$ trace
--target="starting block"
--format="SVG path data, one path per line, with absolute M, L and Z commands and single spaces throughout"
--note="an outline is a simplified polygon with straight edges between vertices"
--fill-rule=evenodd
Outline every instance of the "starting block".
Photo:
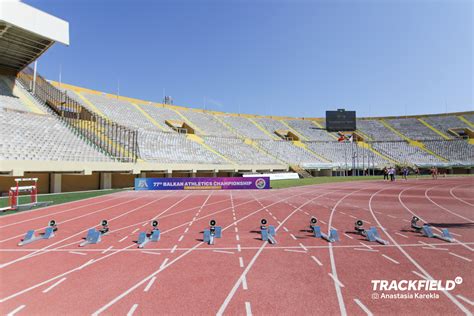
M 268 227 L 264 226 L 267 224 L 267 220 L 266 219 L 262 219 L 261 222 L 261 228 L 260 226 L 262 239 L 263 241 L 267 241 L 271 244 L 276 244 L 277 242 L 275 238 L 274 238 L 276 235 L 276 231 L 273 225 L 269 225 Z
M 427 224 L 425 224 L 422 226 L 417 225 L 418 217 L 414 216 L 411 222 L 411 227 L 416 230 L 414 231 L 420 232 L 425 236 L 429 238 L 436 238 L 449 242 L 454 242 L 454 239 L 449 232 L 447 228 L 442 229 L 442 235 L 440 235 L 433 233 L 432 228 L 432 227 Z
M 101 223 L 102 227 L 102 229 L 97 230 L 94 228 L 89 229 L 87 234 L 86 237 L 85 241 L 78 245 L 81 247 L 85 246 L 89 244 L 96 244 L 100 242 L 101 242 L 101 236 L 104 235 L 108 234 L 109 230 L 108 224 L 107 220 L 103 220 Z
M 152 222 L 152 227 L 153 227 L 152 231 L 149 237 L 148 237 L 146 232 L 140 232 L 137 243 L 138 244 L 138 248 L 144 248 L 145 245 L 149 242 L 156 242 L 160 240 L 160 229 L 157 228 L 158 224 L 158 223 L 157 219 Z
M 388 245 L 390 243 L 387 241 L 382 239 L 379 234 L 376 227 L 372 227 L 368 230 L 367 230 L 363 228 L 363 221 L 361 220 L 357 220 L 355 224 L 355 228 L 354 228 L 357 234 L 361 235 L 366 237 L 368 241 L 373 242 L 377 242 L 384 245 Z
M 211 219 L 210 223 L 210 227 L 209 229 L 205 229 L 203 233 L 203 241 L 209 244 L 209 245 L 213 245 L 215 242 L 215 238 L 221 238 L 222 236 L 222 227 L 220 226 L 214 226 L 216 225 L 216 221 Z
M 319 238 L 321 238 L 329 242 L 334 242 L 339 241 L 339 237 L 336 229 L 330 229 L 330 234 L 328 235 L 324 234 L 321 230 L 320 226 L 316 226 L 317 220 L 315 217 L 312 217 L 310 226 L 311 230 L 313 233 L 314 237 Z
M 33 242 L 39 240 L 45 239 L 49 239 L 55 236 L 54 232 L 57 231 L 57 228 L 55 220 L 51 220 L 48 225 L 49 225 L 45 230 L 45 232 L 39 236 L 35 236 L 35 231 L 33 230 L 29 230 L 26 234 L 22 241 L 18 244 L 18 246 L 22 246 Z
M 366 231 L 366 235 L 367 239 L 371 242 L 377 242 L 384 245 L 388 245 L 390 243 L 387 241 L 382 239 L 379 234 L 376 227 L 371 227 L 370 229 Z

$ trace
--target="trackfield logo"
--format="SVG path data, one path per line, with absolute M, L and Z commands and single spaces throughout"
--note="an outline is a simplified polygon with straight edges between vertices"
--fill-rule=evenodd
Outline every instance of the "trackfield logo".
M 447 280 L 443 282 L 442 280 L 399 280 L 401 281 L 394 280 L 390 281 L 386 280 L 372 280 L 373 291 L 432 291 L 450 291 L 463 282 L 463 280 L 461 277 L 457 277 L 453 280 Z
M 462 277 L 457 277 L 453 280 L 448 280 L 444 281 L 440 280 L 394 280 L 390 281 L 386 280 L 371 280 L 373 292 L 371 298 L 375 300 L 382 299 L 439 299 L 439 294 L 436 292 L 443 291 L 450 291 L 463 282 Z M 419 291 L 427 291 L 423 293 Z

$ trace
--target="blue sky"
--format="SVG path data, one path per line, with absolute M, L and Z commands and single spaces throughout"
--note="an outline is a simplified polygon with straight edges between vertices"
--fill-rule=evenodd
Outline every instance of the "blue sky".
M 119 80 L 121 95 L 156 101 L 162 100 L 163 90 L 174 98 L 175 104 L 221 111 L 275 115 L 318 117 L 324 116 L 325 110 L 343 107 L 357 111 L 359 116 L 403 115 L 474 110 L 473 66 L 473 2 L 468 0 L 332 1 L 231 0 L 227 1 L 209 0 L 146 1 L 142 0 L 25 0 L 29 4 L 70 22 L 70 47 L 57 44 L 39 60 L 39 72 L 48 79 L 58 80 L 60 66 L 63 82 L 108 92 L 116 93 Z

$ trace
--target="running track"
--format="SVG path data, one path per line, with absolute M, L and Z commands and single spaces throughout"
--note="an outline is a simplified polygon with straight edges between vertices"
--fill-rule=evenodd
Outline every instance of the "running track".
M 311 314 L 322 313 L 334 315 L 419 314 L 472 315 L 474 308 L 473 282 L 474 218 L 474 183 L 472 178 L 461 177 L 435 180 L 411 180 L 392 183 L 379 181 L 333 184 L 264 191 L 123 192 L 17 214 L 0 217 L 0 314 L 73 315 L 226 314 L 230 315 Z M 464 280 L 451 292 L 437 292 L 439 299 L 374 299 L 371 280 L 417 280 L 421 279 L 452 280 L 459 276 Z M 452 243 L 426 238 L 409 230 L 409 221 L 414 214 L 437 228 L 449 228 L 457 241 Z M 21 247 L 16 246 L 28 229 L 43 230 L 49 220 L 54 218 L 60 227 L 54 238 L 40 241 Z M 369 226 L 377 226 L 383 238 L 391 242 L 388 246 L 370 243 L 360 236 L 351 233 L 356 219 L 361 219 Z M 111 232 L 100 244 L 77 247 L 89 228 L 98 226 L 102 219 L 108 219 Z M 323 231 L 328 231 L 330 226 L 337 229 L 341 240 L 333 244 L 312 237 L 307 231 L 311 214 L 317 217 Z M 146 248 L 138 249 L 135 244 L 139 231 L 150 230 L 151 219 L 159 219 L 162 236 L 160 242 L 147 244 Z M 210 246 L 201 242 L 203 230 L 211 218 L 224 228 L 223 237 Z M 277 228 L 277 246 L 261 242 L 258 230 L 262 217 Z

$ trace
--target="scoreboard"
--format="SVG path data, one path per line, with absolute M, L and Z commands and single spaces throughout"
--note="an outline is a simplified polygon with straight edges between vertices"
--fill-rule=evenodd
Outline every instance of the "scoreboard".
M 346 111 L 343 109 L 339 109 L 336 111 L 326 111 L 326 127 L 327 131 L 331 132 L 346 131 L 356 131 L 356 111 Z

